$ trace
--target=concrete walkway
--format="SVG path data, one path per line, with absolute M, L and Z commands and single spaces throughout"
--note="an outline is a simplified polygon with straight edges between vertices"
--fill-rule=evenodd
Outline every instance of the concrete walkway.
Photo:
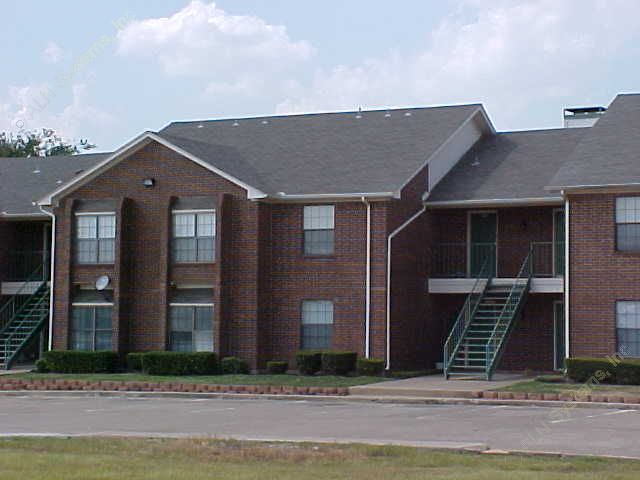
M 493 381 L 456 379 L 452 380 L 445 380 L 443 375 L 433 375 L 371 384 L 353 387 L 349 388 L 349 393 L 353 395 L 409 397 L 440 397 L 474 398 L 479 396 L 477 392 L 505 387 L 528 379 L 524 376 L 516 374 L 496 374 Z

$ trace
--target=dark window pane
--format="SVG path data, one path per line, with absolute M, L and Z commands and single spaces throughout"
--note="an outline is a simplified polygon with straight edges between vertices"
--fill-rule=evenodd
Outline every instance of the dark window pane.
M 210 331 L 213 330 L 213 307 L 195 307 L 195 330 L 206 330 Z
M 197 247 L 195 238 L 174 238 L 172 243 L 173 247 L 173 255 L 174 261 L 180 263 L 191 262 L 195 262 L 197 258 Z
M 197 260 L 200 262 L 214 262 L 214 237 L 206 237 L 202 238 L 197 238 L 197 251 L 198 249 Z
M 186 307 L 174 306 L 170 308 L 170 328 L 172 331 L 191 332 L 193 328 L 193 307 Z
M 112 324 L 112 307 L 95 307 L 96 325 L 96 330 L 111 330 Z
M 113 263 L 115 260 L 115 239 L 99 239 L 98 260 L 101 263 Z
M 78 239 L 76 242 L 76 258 L 78 263 L 96 263 L 98 256 L 98 251 L 97 240 L 93 239 Z
M 329 324 L 307 324 L 302 326 L 302 343 L 301 347 L 304 349 L 331 349 L 332 335 L 333 326 Z
M 640 224 L 617 224 L 617 249 L 621 251 L 640 251 Z
M 305 230 L 304 235 L 304 248 L 305 254 L 314 255 L 329 255 L 334 253 L 334 230 Z
M 92 332 L 88 331 L 72 331 L 70 341 L 72 350 L 92 350 Z
M 87 331 L 92 330 L 93 326 L 93 322 L 92 317 L 93 313 L 93 309 L 89 307 L 74 307 L 72 310 L 72 330 L 83 330 Z
M 193 351 L 192 342 L 192 332 L 171 332 L 170 337 L 170 350 L 175 351 L 185 352 L 189 352 Z
M 95 341 L 95 350 L 112 350 L 112 333 L 109 329 L 109 331 L 102 331 L 96 332 Z

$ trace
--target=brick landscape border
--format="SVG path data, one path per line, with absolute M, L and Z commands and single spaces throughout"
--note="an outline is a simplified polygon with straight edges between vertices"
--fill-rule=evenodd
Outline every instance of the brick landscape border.
M 640 395 L 609 394 L 605 395 L 600 394 L 560 393 L 536 393 L 514 392 L 484 391 L 479 392 L 473 392 L 476 398 L 480 398 L 496 400 L 522 400 L 545 401 L 558 401 L 571 402 L 578 401 L 583 402 L 640 404 Z
M 5 378 L 0 378 L 0 391 L 30 390 L 51 391 L 55 390 L 76 391 L 114 391 L 137 392 L 164 392 L 197 393 L 235 393 L 258 394 L 344 396 L 348 394 L 348 388 L 342 387 L 311 387 L 289 386 L 249 385 L 227 385 L 167 382 L 125 381 L 90 381 L 84 380 L 42 379 L 30 380 Z

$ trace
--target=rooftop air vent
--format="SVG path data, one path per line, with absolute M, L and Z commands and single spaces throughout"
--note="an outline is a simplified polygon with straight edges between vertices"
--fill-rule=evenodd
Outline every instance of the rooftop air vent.
M 600 117 L 606 113 L 606 107 L 598 106 L 593 107 L 585 107 L 565 108 L 563 112 L 564 128 L 574 128 L 591 127 L 598 121 Z

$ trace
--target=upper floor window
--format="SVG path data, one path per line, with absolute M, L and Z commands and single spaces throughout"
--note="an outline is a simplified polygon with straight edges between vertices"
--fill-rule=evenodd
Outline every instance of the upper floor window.
M 617 301 L 616 306 L 617 340 L 617 351 L 624 356 L 631 357 L 640 357 L 640 302 L 626 301 Z
M 304 206 L 304 253 L 308 255 L 330 255 L 334 253 L 334 205 L 314 205 L 314 206 Z
M 72 306 L 72 311 L 70 329 L 70 348 L 73 350 L 87 350 L 91 351 L 108 350 L 112 350 L 112 304 L 74 304 Z
M 115 250 L 116 218 L 114 213 L 98 213 L 84 214 L 78 213 L 76 216 L 76 257 L 77 263 L 86 264 L 109 263 L 113 263 L 115 259 Z
M 640 251 L 640 197 L 621 197 L 616 199 L 616 241 L 617 249 L 621 251 Z
M 172 254 L 174 262 L 181 263 L 213 262 L 215 257 L 216 216 L 214 210 L 207 210 L 197 211 L 173 211 L 173 227 Z
M 327 349 L 331 348 L 333 335 L 334 309 L 333 301 L 323 300 L 308 300 L 302 302 L 302 312 L 301 345 L 301 349 Z

